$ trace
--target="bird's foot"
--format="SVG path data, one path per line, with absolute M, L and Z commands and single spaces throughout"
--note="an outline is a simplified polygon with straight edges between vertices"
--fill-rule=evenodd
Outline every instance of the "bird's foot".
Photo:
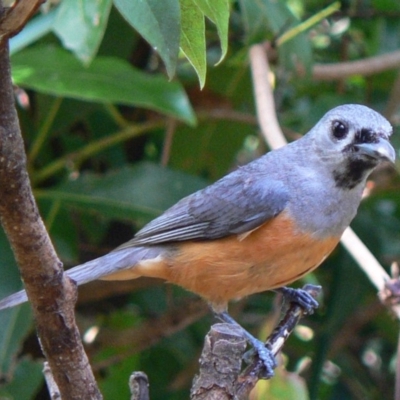
M 254 357 L 258 357 L 261 362 L 263 366 L 264 372 L 260 375 L 265 379 L 271 379 L 274 375 L 274 369 L 276 368 L 277 364 L 274 356 L 270 349 L 261 341 L 253 336 L 238 323 L 226 312 L 215 313 L 215 316 L 222 321 L 239 327 L 243 333 L 243 335 L 252 347 L 248 352 L 246 352 L 243 358 L 248 365 L 254 358 Z
M 316 285 L 306 285 L 301 289 L 296 289 L 288 287 L 284 287 L 276 289 L 275 291 L 283 294 L 285 300 L 291 303 L 296 303 L 302 308 L 303 308 L 306 314 L 310 315 L 318 308 L 319 304 L 315 299 L 309 292 L 308 290 L 313 291 L 318 293 L 321 291 L 321 287 Z

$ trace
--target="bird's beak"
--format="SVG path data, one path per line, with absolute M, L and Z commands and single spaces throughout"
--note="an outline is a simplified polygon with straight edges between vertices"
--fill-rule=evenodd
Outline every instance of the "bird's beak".
M 369 157 L 379 160 L 385 160 L 393 163 L 395 162 L 396 154 L 395 150 L 387 139 L 380 137 L 378 142 L 374 143 L 362 143 L 355 146 L 361 153 Z

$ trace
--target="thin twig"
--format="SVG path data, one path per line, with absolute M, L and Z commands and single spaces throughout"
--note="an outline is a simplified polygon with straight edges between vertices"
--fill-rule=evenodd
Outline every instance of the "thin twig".
M 168 163 L 169 161 L 172 144 L 173 139 L 175 131 L 176 131 L 177 123 L 176 119 L 170 117 L 167 121 L 167 125 L 165 135 L 163 147 L 162 151 L 161 164 L 161 165 L 165 167 Z
M 162 126 L 164 122 L 159 121 L 155 122 L 150 122 L 139 125 L 131 125 L 124 129 L 108 136 L 92 142 L 79 150 L 66 155 L 49 164 L 45 167 L 34 174 L 33 179 L 35 184 L 36 184 L 52 176 L 65 168 L 72 163 L 78 165 L 90 157 L 110 147 L 147 132 Z
M 399 107 L 400 103 L 400 74 L 399 72 L 394 83 L 391 88 L 390 93 L 390 94 L 386 107 L 384 111 L 384 115 L 393 123 L 394 123 L 393 119 L 395 114 Z
M 296 26 L 288 30 L 279 37 L 276 41 L 276 45 L 279 46 L 292 39 L 303 32 L 307 31 L 312 27 L 328 17 L 339 10 L 340 10 L 341 4 L 338 0 L 325 8 L 314 14 L 306 20 L 300 23 Z
M 287 142 L 280 127 L 276 114 L 272 86 L 271 82 L 272 78 L 264 45 L 260 44 L 256 44 L 251 47 L 249 52 L 250 58 L 250 62 L 253 80 L 254 95 L 256 102 L 257 115 L 261 131 L 268 145 L 272 150 L 284 146 Z
M 130 377 L 129 382 L 129 386 L 131 394 L 131 400 L 149 400 L 149 383 L 147 375 L 143 372 L 139 371 L 137 372 L 133 372 Z
M 363 270 L 369 279 L 379 291 L 383 290 L 385 287 L 385 282 L 389 281 L 390 277 L 385 270 L 374 256 L 354 232 L 350 227 L 342 235 L 341 243 L 346 249 L 357 263 Z
M 313 80 L 340 80 L 351 76 L 358 75 L 367 76 L 377 74 L 388 70 L 400 68 L 400 51 L 393 51 L 395 52 L 388 53 L 359 60 L 328 64 L 315 64 L 312 70 L 312 76 Z M 302 74 L 305 72 L 301 69 L 298 70 Z
M 60 97 L 56 97 L 51 106 L 49 111 L 46 116 L 43 123 L 38 132 L 31 147 L 28 157 L 29 163 L 32 164 L 38 155 L 50 132 L 50 130 L 56 117 L 60 107 L 63 99 Z
M 48 363 L 49 362 L 44 362 L 44 365 L 43 372 L 48 390 L 50 397 L 51 400 L 61 400 L 61 395 L 57 385 L 52 374 L 51 369 Z
M 269 348 L 274 356 L 278 354 L 300 320 L 306 313 L 304 309 L 297 303 L 290 303 L 290 304 L 283 318 L 268 338 L 266 342 L 266 347 Z M 260 360 L 257 359 L 247 367 L 240 375 L 236 387 L 236 395 L 238 400 L 244 399 L 248 399 L 250 392 L 254 387 L 257 382 L 262 376 L 263 366 Z M 321 287 L 312 285 L 306 285 L 302 288 L 309 293 L 312 297 L 317 298 L 321 291 Z

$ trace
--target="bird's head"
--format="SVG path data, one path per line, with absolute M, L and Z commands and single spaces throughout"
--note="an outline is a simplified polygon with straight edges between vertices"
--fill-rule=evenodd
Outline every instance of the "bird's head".
M 395 151 L 389 141 L 392 131 L 390 123 L 378 113 L 365 106 L 352 104 L 337 107 L 328 112 L 308 134 L 313 144 L 313 148 L 320 158 L 332 171 L 336 186 L 345 189 L 351 189 L 364 181 L 372 170 L 383 161 L 395 162 Z

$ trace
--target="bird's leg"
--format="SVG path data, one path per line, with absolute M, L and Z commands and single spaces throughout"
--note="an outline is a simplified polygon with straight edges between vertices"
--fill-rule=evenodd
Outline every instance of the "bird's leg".
M 214 312 L 215 316 L 220 320 L 227 323 L 238 326 L 242 331 L 244 336 L 253 348 L 250 352 L 251 352 L 253 356 L 255 352 L 263 363 L 265 370 L 265 374 L 262 376 L 269 380 L 274 374 L 274 369 L 276 368 L 277 364 L 274 356 L 268 347 L 261 341 L 253 336 L 231 317 L 227 311 L 222 312 Z
M 299 305 L 303 309 L 305 313 L 309 315 L 313 314 L 314 310 L 318 308 L 319 304 L 311 294 L 306 290 L 308 286 L 319 291 L 321 290 L 321 286 L 311 285 L 306 285 L 301 289 L 296 289 L 288 287 L 283 287 L 273 290 L 276 292 L 281 293 L 286 301 L 290 303 L 295 303 Z
M 302 309 L 303 313 L 298 314 L 299 316 L 291 320 L 292 327 L 288 330 L 288 318 L 292 316 L 292 312 L 285 316 L 281 322 L 268 339 L 266 344 L 256 338 L 247 331 L 229 315 L 227 311 L 217 311 L 213 309 L 214 314 L 219 320 L 239 327 L 243 333 L 243 335 L 253 348 L 244 355 L 244 360 L 247 362 L 256 354 L 262 363 L 265 369 L 265 373 L 262 373 L 262 377 L 269 380 L 274 374 L 274 370 L 277 365 L 274 354 L 272 351 L 272 343 L 276 342 L 278 336 L 286 339 L 302 315 L 308 314 L 312 314 L 318 306 L 318 303 L 313 296 L 316 296 L 321 290 L 321 286 L 311 285 L 306 285 L 301 289 L 296 289 L 285 287 L 274 290 L 283 294 L 285 300 L 296 305 Z

